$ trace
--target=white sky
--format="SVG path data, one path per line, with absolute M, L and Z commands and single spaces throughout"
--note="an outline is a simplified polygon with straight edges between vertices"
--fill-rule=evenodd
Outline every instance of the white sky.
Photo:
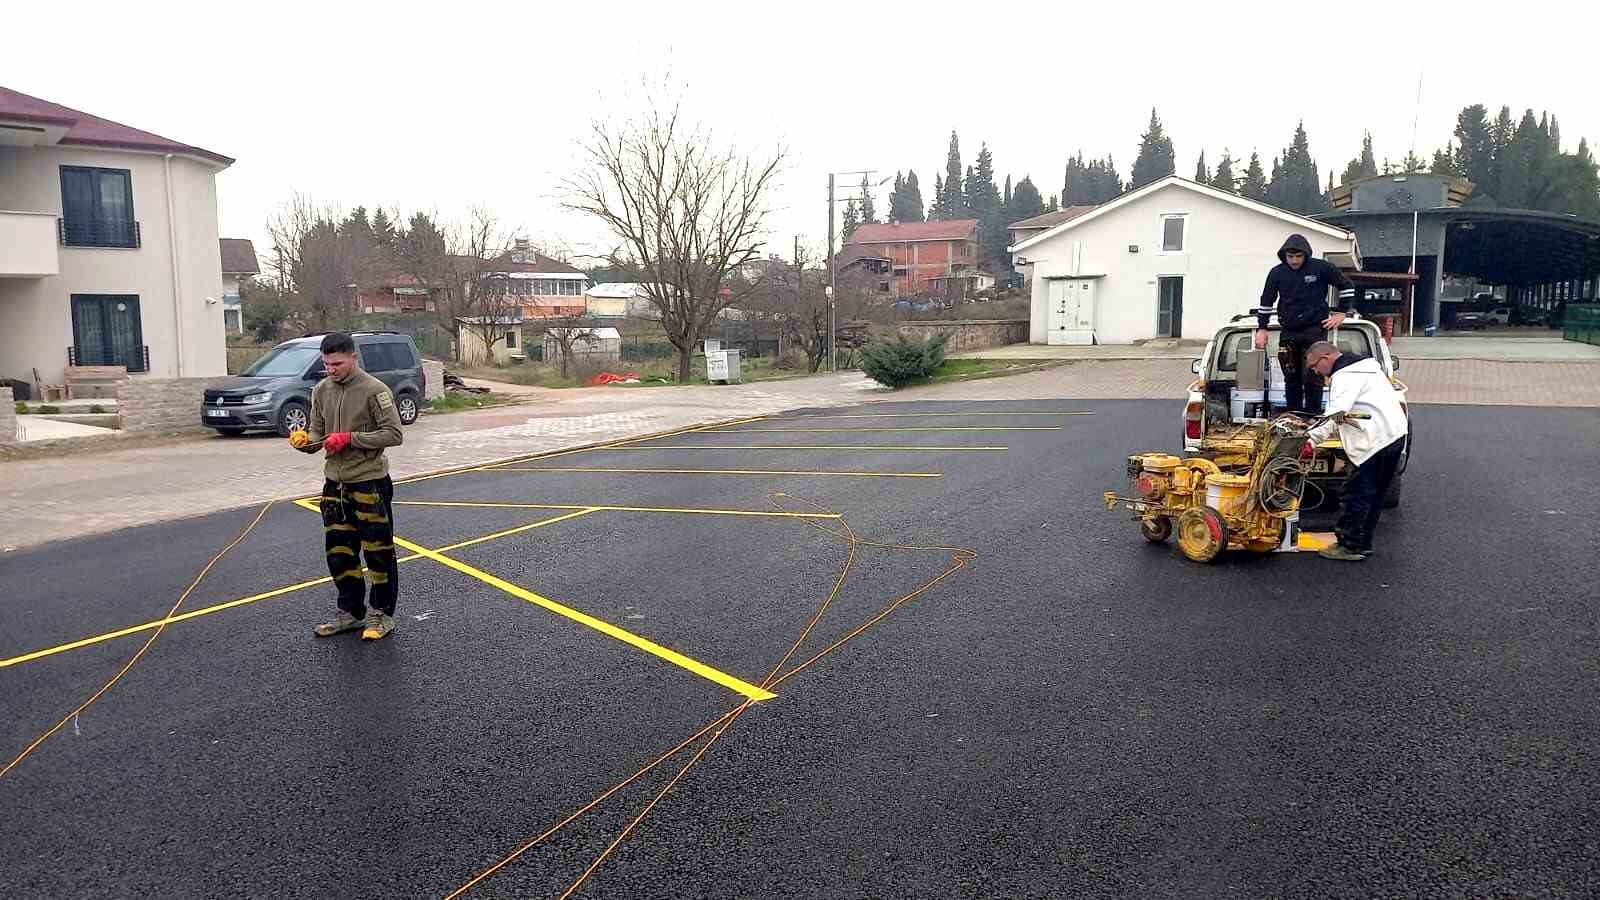
M 603 230 L 558 206 L 560 183 L 578 164 L 575 146 L 592 118 L 622 115 L 621 93 L 644 76 L 671 75 L 682 87 L 689 110 L 722 138 L 759 151 L 785 144 L 789 159 L 772 216 L 772 249 L 790 254 L 794 234 L 816 248 L 826 241 L 826 177 L 829 170 L 917 170 L 927 202 L 953 127 L 960 134 L 964 165 L 988 142 L 999 180 L 1030 174 L 1045 197 L 1058 191 L 1068 154 L 1113 155 L 1125 178 L 1154 104 L 1176 146 L 1178 175 L 1191 176 L 1200 149 L 1213 167 L 1226 146 L 1239 158 L 1259 150 L 1267 169 L 1303 117 L 1323 179 L 1358 153 L 1363 128 L 1373 130 L 1378 158 L 1402 159 L 1410 145 L 1420 74 L 1423 88 L 1415 147 L 1425 157 L 1450 138 L 1457 110 L 1471 103 L 1555 112 L 1568 151 L 1584 136 L 1600 139 L 1594 76 L 1600 14 L 1594 4 L 1521 2 L 1512 20 L 1473 11 L 1477 5 L 1195 3 L 1081 4 L 648 3 L 534 4 L 357 4 L 322 3 L 14 3 L 5 14 L 1 85 L 234 157 L 239 161 L 218 177 L 221 233 L 251 239 L 266 257 L 265 220 L 296 190 L 326 203 L 433 210 L 452 219 L 481 203 L 526 236 L 581 253 L 606 247 Z M 876 200 L 887 211 L 887 186 Z

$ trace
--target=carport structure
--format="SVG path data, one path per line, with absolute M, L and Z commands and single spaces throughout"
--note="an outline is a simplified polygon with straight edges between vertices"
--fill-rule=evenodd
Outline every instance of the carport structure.
M 1593 302 L 1600 294 L 1600 223 L 1561 213 L 1471 206 L 1472 183 L 1454 176 L 1414 173 L 1378 176 L 1334 189 L 1334 211 L 1319 218 L 1355 231 L 1367 271 L 1403 273 L 1414 270 L 1418 277 L 1414 323 L 1411 308 L 1401 309 L 1401 329 L 1440 324 L 1439 284 L 1444 275 L 1468 276 L 1486 284 L 1508 286 L 1507 301 L 1516 306 L 1552 311 L 1559 321 L 1568 302 Z

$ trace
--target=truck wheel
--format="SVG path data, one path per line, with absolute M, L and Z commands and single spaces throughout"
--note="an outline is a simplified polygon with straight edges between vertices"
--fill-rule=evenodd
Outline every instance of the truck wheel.
M 1177 524 L 1177 544 L 1180 551 L 1193 562 L 1212 563 L 1228 545 L 1229 537 L 1227 525 L 1218 512 L 1210 507 L 1190 507 L 1179 516 Z
M 1172 521 L 1166 517 L 1157 517 L 1159 518 L 1141 520 L 1140 527 L 1141 533 L 1146 540 L 1152 543 L 1161 543 L 1167 540 L 1172 532 Z

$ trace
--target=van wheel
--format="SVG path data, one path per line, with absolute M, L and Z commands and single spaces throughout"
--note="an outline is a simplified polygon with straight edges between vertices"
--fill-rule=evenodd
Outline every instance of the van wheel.
M 419 409 L 415 395 L 407 392 L 399 395 L 396 401 L 396 407 L 401 423 L 406 426 L 410 426 L 418 419 Z
M 303 402 L 296 400 L 292 400 L 283 404 L 279 411 L 277 423 L 277 430 L 280 436 L 288 437 L 291 432 L 298 430 L 309 430 L 309 410 Z

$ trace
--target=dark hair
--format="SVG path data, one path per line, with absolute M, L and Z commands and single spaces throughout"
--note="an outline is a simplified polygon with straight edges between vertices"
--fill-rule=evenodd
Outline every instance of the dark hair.
M 337 353 L 355 353 L 356 349 L 354 341 L 350 334 L 341 332 L 332 332 L 325 335 L 320 346 L 321 352 L 326 354 Z

